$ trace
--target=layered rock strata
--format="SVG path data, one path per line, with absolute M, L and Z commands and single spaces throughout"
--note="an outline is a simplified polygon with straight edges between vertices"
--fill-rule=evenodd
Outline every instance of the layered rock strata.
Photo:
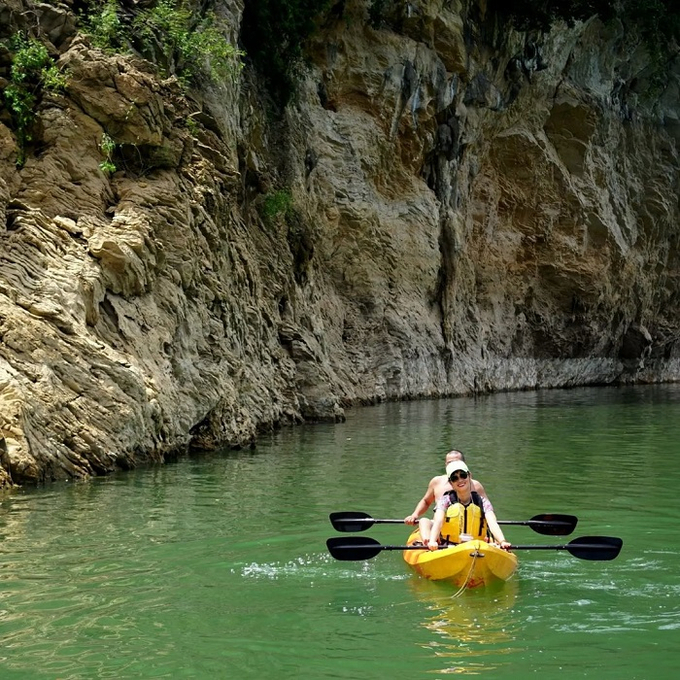
M 96 475 L 174 456 L 190 447 L 248 446 L 262 429 L 310 420 L 342 418 L 346 407 L 370 402 L 544 387 L 677 380 L 679 321 L 678 90 L 680 67 L 675 57 L 660 72 L 643 45 L 616 23 L 604 26 L 598 19 L 536 35 L 512 31 L 477 2 L 424 0 L 387 8 L 375 27 L 368 24 L 368 2 L 350 0 L 327 16 L 308 47 L 309 64 L 298 93 L 279 118 L 268 115 L 263 85 L 248 67 L 235 80 L 186 96 L 174 81 L 159 78 L 150 64 L 130 56 L 104 54 L 79 33 L 68 6 L 31 6 L 69 82 L 64 93 L 45 95 L 39 105 L 33 138 L 23 167 L 17 168 L 17 138 L 6 110 L 0 117 L 0 378 L 0 485 Z M 102 135 L 113 138 L 119 153 L 113 177 L 100 170 Z M 0 17 L 5 32 L 15 30 L 28 5 L 5 0 Z M 222 7 L 237 37 L 241 8 L 238 3 Z M 286 209 L 271 210 L 278 191 Z

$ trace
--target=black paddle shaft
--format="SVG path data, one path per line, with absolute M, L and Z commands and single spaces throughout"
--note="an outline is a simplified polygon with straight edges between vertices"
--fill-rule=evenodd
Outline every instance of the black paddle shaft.
M 536 532 L 545 535 L 570 535 L 574 530 L 578 521 L 575 516 L 559 514 L 539 514 L 529 520 L 518 521 L 498 520 L 500 525 L 519 525 L 528 526 Z M 375 524 L 404 524 L 404 519 L 375 519 L 366 513 L 358 511 L 333 512 L 328 516 L 336 531 L 347 532 L 360 532 L 368 529 Z
M 586 560 L 599 561 L 613 560 L 618 556 L 621 550 L 623 543 L 622 539 L 616 537 L 598 536 L 585 536 L 574 540 L 565 545 L 512 545 L 511 550 L 522 550 L 526 549 L 537 550 L 566 550 L 575 557 Z
M 585 536 L 574 540 L 565 545 L 517 545 L 511 547 L 511 551 L 518 550 L 566 550 L 572 555 L 580 559 L 605 561 L 615 559 L 620 553 L 623 542 L 621 538 L 602 536 Z M 423 546 L 403 545 L 383 545 L 374 539 L 363 536 L 339 536 L 327 539 L 327 548 L 334 558 L 340 560 L 365 560 L 374 557 L 383 551 L 423 550 Z M 440 546 L 441 550 L 448 546 Z

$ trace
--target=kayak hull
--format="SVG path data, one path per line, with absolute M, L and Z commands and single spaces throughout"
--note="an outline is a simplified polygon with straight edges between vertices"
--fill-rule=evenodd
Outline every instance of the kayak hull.
M 483 540 L 473 540 L 468 542 L 433 551 L 412 549 L 403 551 L 403 558 L 417 573 L 426 579 L 451 582 L 459 587 L 474 588 L 496 584 L 508 580 L 517 569 L 517 556 Z M 412 544 L 421 538 L 417 529 L 410 535 L 407 544 Z

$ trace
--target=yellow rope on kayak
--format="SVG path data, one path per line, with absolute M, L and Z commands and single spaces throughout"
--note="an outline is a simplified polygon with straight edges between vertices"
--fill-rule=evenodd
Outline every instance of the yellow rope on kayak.
M 458 590 L 457 592 L 452 595 L 452 599 L 461 596 L 466 589 L 474 570 L 476 560 L 480 552 L 476 549 L 475 550 L 469 571 L 464 582 Z

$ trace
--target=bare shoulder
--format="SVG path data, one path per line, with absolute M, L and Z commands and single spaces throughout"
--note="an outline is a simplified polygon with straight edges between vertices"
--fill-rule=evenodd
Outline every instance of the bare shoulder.
M 437 499 L 441 496 L 447 491 L 451 489 L 446 475 L 440 475 L 433 478 L 431 482 L 432 488 L 434 492 Z
M 430 481 L 428 485 L 430 489 L 438 487 L 437 486 L 441 483 L 441 480 L 442 476 L 434 476 Z
M 472 480 L 473 484 L 473 490 L 480 494 L 480 495 L 488 498 L 487 494 L 482 484 L 478 480 L 474 479 Z

